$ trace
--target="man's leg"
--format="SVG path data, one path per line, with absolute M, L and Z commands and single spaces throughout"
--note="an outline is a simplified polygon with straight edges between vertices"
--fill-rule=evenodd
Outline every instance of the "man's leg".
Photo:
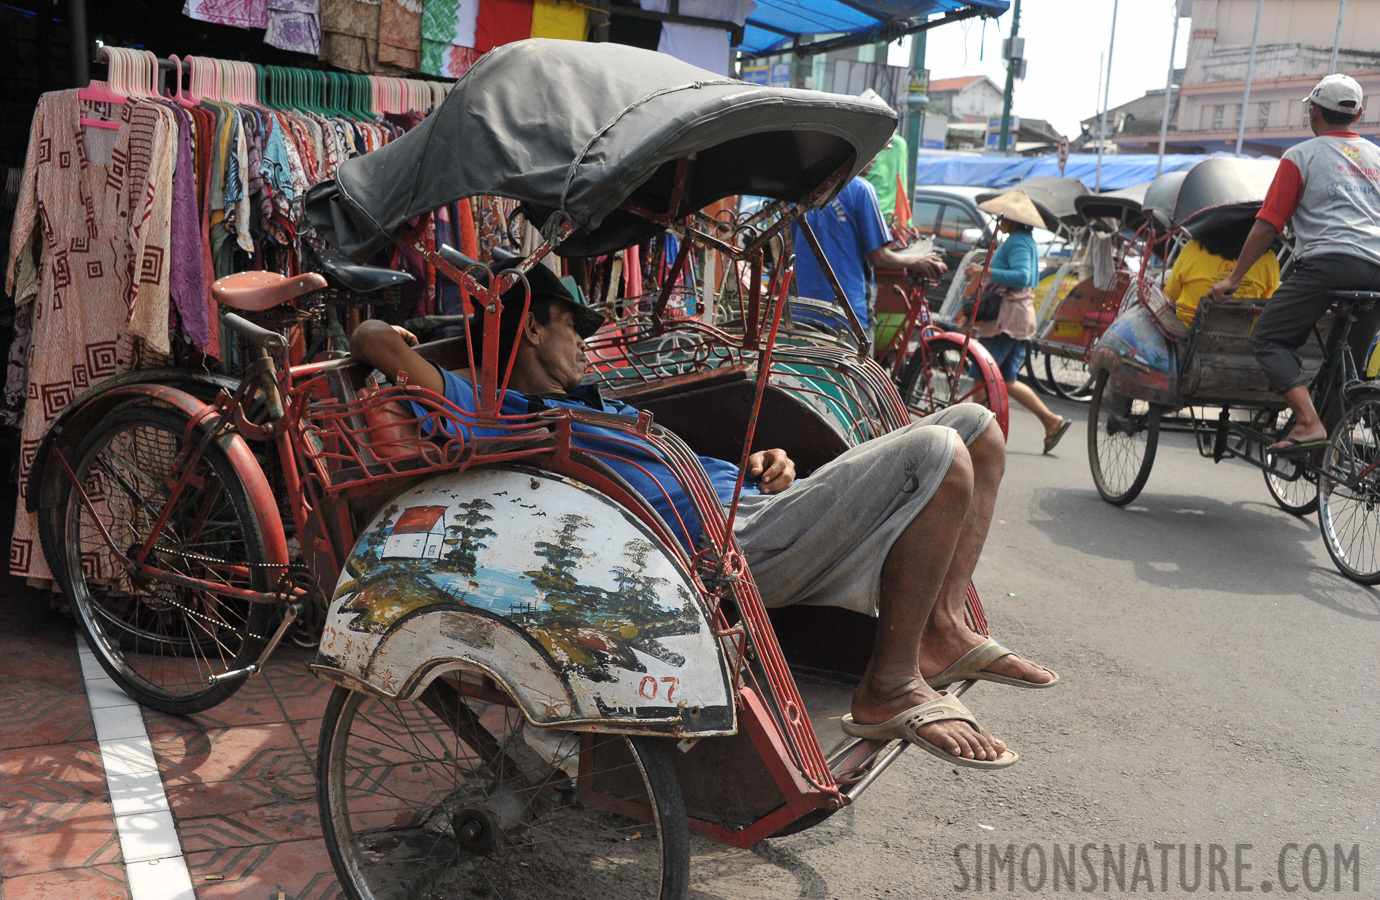
M 999 486 L 1005 470 L 1005 442 L 998 425 L 994 420 L 968 448 L 974 472 L 973 498 L 967 516 L 963 522 L 951 563 L 945 573 L 939 596 L 921 639 L 919 661 L 921 670 L 928 678 L 937 675 L 960 657 L 983 642 L 985 638 L 970 629 L 965 620 L 967 589 L 985 543 L 993 516 Z M 1046 669 L 1013 654 L 995 660 L 986 667 L 987 671 L 1036 683 L 1048 683 L 1053 677 Z
M 1252 331 L 1251 346 L 1257 360 L 1267 377 L 1271 390 L 1282 395 L 1294 415 L 1294 423 L 1286 439 L 1271 446 L 1270 450 L 1285 450 L 1296 442 L 1319 440 L 1326 438 L 1326 429 L 1312 403 L 1298 350 L 1309 338 L 1314 326 L 1331 305 L 1326 291 L 1347 288 L 1359 277 L 1363 288 L 1371 265 L 1353 257 L 1325 255 L 1300 261 L 1265 306 Z M 1364 264 L 1364 270 L 1355 272 L 1353 262 Z
M 851 712 L 855 721 L 864 724 L 882 723 L 939 695 L 925 683 L 918 665 L 917 651 L 961 539 L 974 501 L 974 475 L 972 463 L 962 441 L 955 437 L 954 457 L 948 471 L 930 500 L 893 544 L 882 569 L 877 634 L 870 660 L 852 700 Z M 962 722 L 941 721 L 918 728 L 918 735 L 951 755 L 980 760 L 997 760 L 1006 744 Z

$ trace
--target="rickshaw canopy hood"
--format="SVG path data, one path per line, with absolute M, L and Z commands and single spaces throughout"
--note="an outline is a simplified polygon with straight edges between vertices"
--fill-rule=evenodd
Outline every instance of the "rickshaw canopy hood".
M 1018 190 L 1026 194 L 1036 206 L 1044 220 L 1044 228 L 1057 232 L 1061 223 L 1073 228 L 1082 225 L 1083 221 L 1076 211 L 1075 201 L 1079 196 L 1089 193 L 1089 189 L 1081 180 L 1074 178 L 1036 176 L 1025 179 L 1013 186 L 978 195 L 979 202 L 984 202 L 1008 191 Z
M 1206 160 L 1196 165 L 1184 175 L 1178 188 L 1172 210 L 1173 223 L 1188 230 L 1195 237 L 1202 233 L 1243 218 L 1253 217 L 1260 209 L 1278 166 L 1278 159 L 1240 159 L 1219 157 Z M 1158 179 L 1147 193 L 1146 206 L 1150 206 L 1150 191 L 1161 197 L 1163 193 L 1155 190 Z
M 629 201 L 678 218 L 726 196 L 746 193 L 799 203 L 843 166 L 851 166 L 840 188 L 885 146 L 896 127 L 896 115 L 884 105 L 842 95 L 759 86 L 726 79 L 663 54 L 617 44 L 533 39 L 498 47 L 484 57 L 458 81 L 443 104 L 421 124 L 392 143 L 341 165 L 335 179 L 312 187 L 306 198 L 306 214 L 323 238 L 360 261 L 388 245 L 409 220 L 467 196 L 496 195 L 520 201 L 533 222 L 549 236 L 563 219 L 577 229 L 557 250 L 566 257 L 614 252 L 662 231 L 663 227 L 618 206 Z M 676 185 L 676 160 L 694 155 L 682 184 Z

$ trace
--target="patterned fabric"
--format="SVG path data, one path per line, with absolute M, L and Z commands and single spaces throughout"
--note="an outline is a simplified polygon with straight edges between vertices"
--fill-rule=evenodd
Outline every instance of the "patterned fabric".
M 32 344 L 44 351 L 31 356 L 21 442 L 19 495 L 9 566 L 14 575 L 43 578 L 51 577 L 39 548 L 35 518 L 25 510 L 24 493 L 33 453 L 50 422 L 72 398 L 94 384 L 132 368 L 144 354 L 130 318 L 144 328 L 155 317 L 146 310 L 162 299 L 162 318 L 157 329 L 167 344 L 167 274 L 171 176 L 162 185 L 154 180 L 163 172 L 170 176 L 176 144 L 171 112 L 154 103 L 134 101 L 110 110 L 120 129 L 83 128 L 78 122 L 83 114 L 75 89 L 42 95 L 35 113 L 11 244 L 11 263 L 6 272 L 6 289 L 14 289 L 14 259 L 36 228 L 42 237 L 42 269 L 39 293 L 33 302 Z
M 413 71 L 419 70 L 422 38 L 422 0 L 381 0 L 378 58 L 380 63 L 385 63 Z
M 183 14 L 196 20 L 245 28 L 265 28 L 267 24 L 267 15 L 265 0 L 185 0 Z
M 357 72 L 380 74 L 397 74 L 406 71 L 379 61 L 380 0 L 321 0 L 321 40 L 320 59 L 338 67 Z
M 458 78 L 473 65 L 480 55 L 475 49 L 477 24 L 480 8 L 480 0 L 425 0 L 422 15 L 422 45 L 421 70 L 428 74 Z
M 320 50 L 319 0 L 267 0 L 267 29 L 264 39 L 265 43 L 281 49 L 317 56 Z

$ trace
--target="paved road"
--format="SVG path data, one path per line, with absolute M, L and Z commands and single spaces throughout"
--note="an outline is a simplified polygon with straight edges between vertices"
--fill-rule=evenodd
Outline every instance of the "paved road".
M 1015 768 L 1004 773 L 960 772 L 916 750 L 905 754 L 857 804 L 810 832 L 769 842 L 753 853 L 711 855 L 697 861 L 703 897 L 947 898 L 977 894 L 1056 896 L 1071 894 L 1064 871 L 1054 892 L 1055 847 L 1064 861 L 1075 846 L 1075 889 L 1181 897 L 1199 893 L 1322 889 L 1347 896 L 1380 897 L 1380 776 L 1375 729 L 1380 722 L 1380 593 L 1338 576 L 1318 536 L 1316 518 L 1296 519 L 1275 508 L 1255 468 L 1200 459 L 1186 435 L 1165 435 L 1147 488 L 1132 506 L 1119 510 L 1099 500 L 1087 469 L 1085 408 L 1067 403 L 1055 409 L 1079 420 L 1053 457 L 1041 457 L 1039 423 L 1021 408 L 1013 412 L 1008 473 L 977 583 L 998 638 L 1059 671 L 1065 683 L 1045 693 L 982 684 L 965 698 L 986 726 L 1024 756 Z M 1013 868 L 992 868 L 991 845 L 1001 856 L 1014 845 Z

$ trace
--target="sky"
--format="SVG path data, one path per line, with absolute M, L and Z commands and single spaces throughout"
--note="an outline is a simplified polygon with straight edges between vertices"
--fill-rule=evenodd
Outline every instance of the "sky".
M 1100 55 L 1106 52 L 1111 38 L 1114 0 L 1022 0 L 1018 36 L 1026 39 L 1027 79 L 1016 82 L 1012 114 L 1047 119 L 1056 130 L 1072 138 L 1080 133 L 1079 121 L 1098 113 L 1101 97 L 1098 91 Z M 1119 0 L 1112 56 L 1109 107 L 1114 107 L 1165 86 L 1177 3 L 1172 0 Z M 933 79 L 985 74 L 1002 89 L 1006 83 L 1001 57 L 1001 41 L 1010 34 L 1012 11 L 995 20 L 972 19 L 939 27 L 928 32 L 926 63 Z M 1184 66 L 1191 19 L 1180 19 L 1175 65 Z

